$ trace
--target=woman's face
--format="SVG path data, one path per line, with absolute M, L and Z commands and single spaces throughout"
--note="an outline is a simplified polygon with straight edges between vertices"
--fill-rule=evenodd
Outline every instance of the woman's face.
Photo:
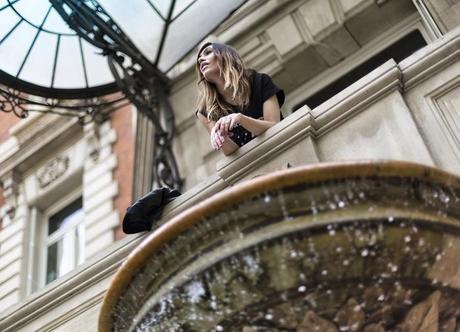
M 198 62 L 199 70 L 202 76 L 208 81 L 213 81 L 219 77 L 219 70 L 217 62 L 217 57 L 213 49 L 212 44 L 203 49 L 198 58 Z

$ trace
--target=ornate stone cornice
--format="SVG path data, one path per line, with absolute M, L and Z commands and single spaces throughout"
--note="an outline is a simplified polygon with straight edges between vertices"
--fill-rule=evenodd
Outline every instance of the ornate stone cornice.
M 23 172 L 28 169 L 34 166 L 41 156 L 46 156 L 51 151 L 55 150 L 57 146 L 62 146 L 63 142 L 75 139 L 82 131 L 81 126 L 76 118 L 59 117 L 54 115 L 46 115 L 34 118 L 32 121 L 24 120 L 27 122 L 20 124 L 12 130 L 12 136 L 17 137 L 18 143 L 14 153 L 0 163 L 0 178 L 10 171 L 15 170 L 19 172 Z

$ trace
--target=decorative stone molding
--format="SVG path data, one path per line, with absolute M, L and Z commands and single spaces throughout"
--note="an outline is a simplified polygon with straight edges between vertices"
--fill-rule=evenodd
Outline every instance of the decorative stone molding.
M 427 79 L 437 72 L 457 61 L 460 55 L 460 26 L 443 36 L 444 37 L 420 50 L 411 56 L 400 62 L 399 65 L 404 74 L 403 78 L 405 91 Z
M 59 156 L 48 163 L 43 167 L 37 171 L 37 177 L 39 184 L 40 188 L 45 188 L 64 174 L 67 170 L 69 166 L 69 160 L 68 156 Z
M 63 141 L 74 140 L 81 132 L 81 127 L 76 118 L 56 117 L 52 114 L 47 114 L 42 116 L 37 116 L 33 118 L 34 121 L 23 123 L 21 122 L 11 130 L 11 134 L 17 138 L 18 143 L 13 153 L 6 159 L 0 162 L 0 177 L 9 172 L 16 169 L 22 172 L 28 169 L 34 168 L 39 158 L 44 158 L 61 146 Z
M 5 211 L 11 220 L 14 218 L 18 201 L 19 185 L 21 181 L 21 177 L 19 173 L 15 171 L 11 171 L 3 175 L 4 176 L 0 180 L 0 184 L 3 189 L 3 193 L 5 200 L 5 205 L 3 211 Z
M 88 147 L 87 156 L 94 162 L 98 161 L 101 146 L 100 145 L 100 141 L 99 124 L 94 122 L 92 122 L 84 126 L 84 133 L 85 139 L 88 143 Z
M 323 134 L 329 130 L 347 121 L 349 117 L 353 116 L 389 93 L 396 90 L 402 91 L 402 73 L 398 66 L 394 60 L 390 60 L 385 63 L 361 79 L 351 85 L 313 110 L 312 113 L 317 122 L 318 135 Z

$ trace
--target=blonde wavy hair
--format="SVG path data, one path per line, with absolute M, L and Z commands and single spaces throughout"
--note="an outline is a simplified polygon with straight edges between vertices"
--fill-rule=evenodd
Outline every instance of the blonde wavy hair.
M 244 64 L 240 56 L 235 49 L 227 45 L 218 43 L 213 43 L 207 42 L 200 49 L 197 56 L 196 67 L 198 78 L 198 85 L 199 89 L 198 98 L 198 111 L 207 117 L 211 121 L 216 121 L 222 117 L 232 113 L 232 109 L 230 105 L 224 101 L 218 92 L 216 86 L 205 79 L 200 71 L 198 60 L 202 52 L 207 47 L 211 45 L 216 56 L 219 72 L 225 83 L 224 88 L 233 90 L 233 99 L 237 102 L 239 107 L 244 107 L 248 105 L 250 100 L 251 90 L 250 79 L 253 71 L 246 69 Z

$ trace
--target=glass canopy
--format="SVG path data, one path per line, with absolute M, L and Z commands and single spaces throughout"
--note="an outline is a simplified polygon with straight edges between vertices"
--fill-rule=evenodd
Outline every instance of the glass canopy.
M 48 0 L 0 0 L 0 83 L 25 92 L 41 96 L 57 98 L 83 98 L 102 95 L 118 90 L 107 62 L 101 51 L 90 44 L 69 28 Z M 195 45 L 246 0 L 132 0 L 128 1 L 112 0 L 98 0 L 99 5 L 105 10 L 145 57 L 161 71 L 165 74 L 192 49 Z M 92 2 L 86 1 L 90 7 Z

